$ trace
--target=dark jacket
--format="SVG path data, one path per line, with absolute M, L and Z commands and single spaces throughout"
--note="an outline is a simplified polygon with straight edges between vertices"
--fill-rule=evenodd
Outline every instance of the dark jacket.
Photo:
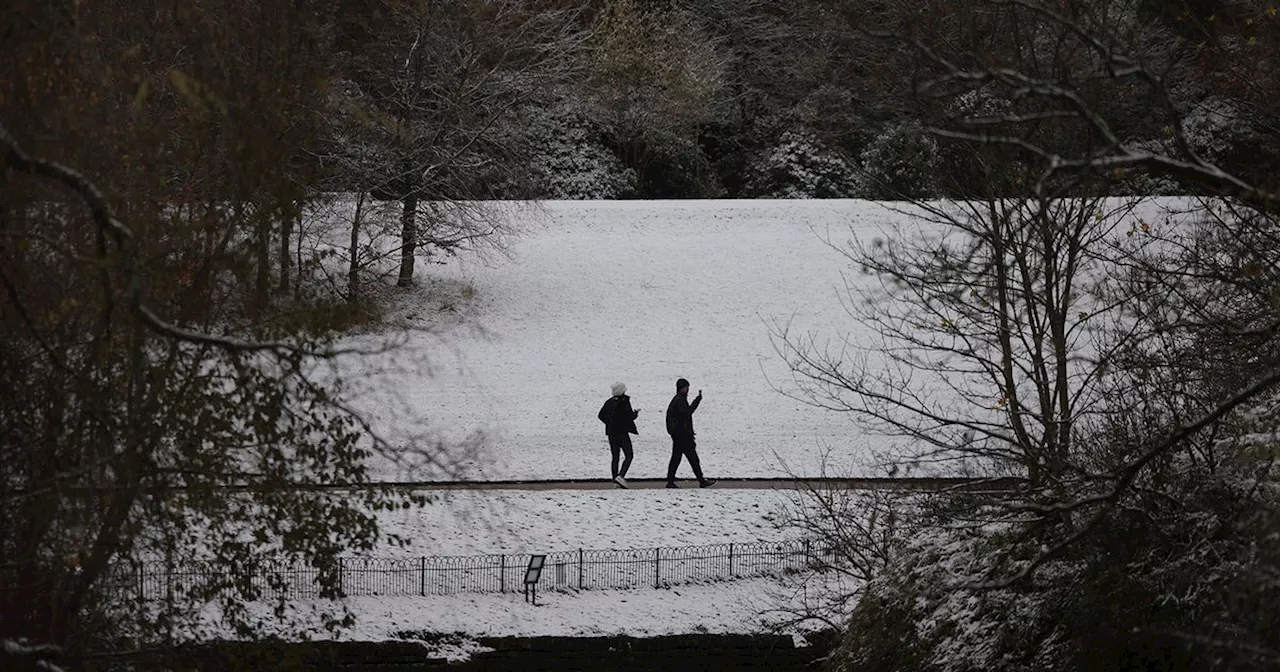
M 598 418 L 605 423 L 606 435 L 639 434 L 634 420 L 638 417 L 638 411 L 633 410 L 628 396 L 624 394 L 608 398 L 598 413 Z
M 692 419 L 692 415 L 699 405 L 702 397 L 698 396 L 691 405 L 687 399 L 687 395 L 677 393 L 673 398 L 667 409 L 666 420 L 667 431 L 673 438 L 692 439 L 695 434 Z

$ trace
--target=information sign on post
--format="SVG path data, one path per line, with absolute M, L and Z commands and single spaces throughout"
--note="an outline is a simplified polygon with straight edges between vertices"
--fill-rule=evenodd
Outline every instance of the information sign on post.
M 541 572 L 544 565 L 546 556 L 541 554 L 535 554 L 530 556 L 529 562 L 524 579 L 524 587 L 525 599 L 536 606 L 536 585 L 539 581 Z

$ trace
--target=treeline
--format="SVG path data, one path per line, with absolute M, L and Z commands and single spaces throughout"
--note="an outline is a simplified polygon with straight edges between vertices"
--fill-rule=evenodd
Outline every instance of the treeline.
M 206 136 L 230 127 L 242 135 L 199 146 L 148 141 L 150 162 L 182 164 L 199 150 L 208 168 L 171 170 L 165 182 L 191 190 L 210 183 L 200 172 L 262 154 L 280 161 L 295 188 L 374 192 L 389 199 L 410 193 L 420 200 L 492 198 L 685 198 L 962 196 L 979 194 L 982 187 L 949 179 L 972 170 L 953 141 L 920 131 L 961 115 L 995 111 L 1018 94 L 985 89 L 963 100 L 917 86 L 921 78 L 901 52 L 864 29 L 905 3 L 738 0 L 632 0 L 420 3 L 338 2 L 303 8 L 271 3 L 237 8 L 234 3 L 148 4 L 126 9 L 18 2 L 10 37 L 51 43 L 24 50 L 13 71 L 58 81 L 61 92 L 26 90 L 4 100 L 19 139 L 32 123 L 51 137 L 74 138 L 74 132 L 59 132 L 61 117 L 110 121 L 121 135 L 144 121 L 156 135 L 181 119 L 161 109 L 203 109 Z M 1191 149 L 1250 176 L 1273 171 L 1280 144 L 1269 121 L 1273 108 L 1250 64 L 1268 61 L 1275 48 L 1265 10 L 1252 20 L 1239 2 L 1134 2 L 1126 9 L 1161 48 L 1173 102 L 1184 115 Z M 1118 140 L 1134 145 L 1162 143 L 1166 124 L 1136 90 L 1100 102 Z M 1177 191 L 1178 185 L 1131 178 L 1109 187 L 1114 194 Z M 1100 141 L 1041 119 L 1033 132 L 1053 134 L 1066 146 Z M 42 107 L 49 95 L 75 96 L 54 108 Z M 988 35 L 990 45 L 1034 36 Z M 935 20 L 925 12 L 914 18 L 915 31 Z
M 475 161 L 455 163 L 459 175 L 435 190 L 449 197 L 532 198 L 656 198 L 857 197 L 878 199 L 983 195 L 986 185 L 972 174 L 963 142 L 922 131 L 965 115 L 993 114 L 1023 94 L 986 87 L 961 100 L 945 88 L 924 90 L 907 54 L 867 29 L 881 18 L 911 10 L 907 3 L 678 0 L 647 2 L 615 0 L 607 2 L 521 5 L 521 31 L 498 38 L 500 22 L 487 24 L 484 34 L 493 38 L 487 64 L 511 70 L 503 77 L 507 89 L 490 80 L 490 95 L 505 95 L 502 110 L 471 101 L 485 127 L 469 150 L 487 169 L 472 170 Z M 1124 10 L 1155 45 L 1172 102 L 1184 118 L 1190 149 L 1252 178 L 1274 173 L 1280 142 L 1268 120 L 1274 109 L 1247 63 L 1265 62 L 1275 50 L 1270 14 L 1229 3 L 1129 3 Z M 397 71 L 404 91 L 412 56 L 438 62 L 448 58 L 410 51 L 420 36 L 410 27 L 372 42 L 387 62 L 362 72 L 339 68 L 350 92 L 372 106 Z M 1164 108 L 1134 89 L 1097 102 L 1117 139 L 1131 145 L 1159 145 L 1169 139 Z M 1022 129 L 1069 149 L 1104 144 L 1104 138 L 1043 118 Z M 1167 193 L 1185 191 L 1189 186 L 1127 174 L 1098 187 L 1110 193 Z M 345 20 L 363 25 L 393 25 L 374 10 L 343 12 Z M 997 50 L 1036 35 L 975 35 Z M 907 30 L 925 30 L 936 18 L 922 11 Z M 406 113 L 400 121 L 428 121 L 418 113 Z M 442 71 L 412 75 L 440 79 Z M 1046 60 L 1035 68 L 1058 67 Z

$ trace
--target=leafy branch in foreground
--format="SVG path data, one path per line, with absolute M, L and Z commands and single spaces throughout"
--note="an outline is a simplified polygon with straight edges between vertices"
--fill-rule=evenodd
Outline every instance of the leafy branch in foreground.
M 99 187 L 75 169 L 25 153 L 5 127 L 0 126 L 0 169 L 19 177 L 15 187 L 36 190 L 50 182 L 71 195 L 53 215 L 8 191 L 1 275 L 5 289 L 0 382 L 8 392 L 0 406 L 0 530 L 0 597 L 8 632 L 72 647 L 111 647 L 124 633 L 145 640 L 196 624 L 200 604 L 215 603 L 222 623 L 246 635 L 265 618 L 250 606 L 262 589 L 252 581 L 254 568 L 314 567 L 323 596 L 338 596 L 338 554 L 370 549 L 383 540 L 375 518 L 378 510 L 422 504 L 422 497 L 368 488 L 343 497 L 296 488 L 298 484 L 368 483 L 368 462 L 376 453 L 395 457 L 409 448 L 388 445 L 345 402 L 340 378 L 316 365 L 338 354 L 325 337 L 298 335 L 262 340 L 221 334 L 177 325 L 164 319 L 150 306 L 146 288 L 154 285 L 135 232 L 115 214 Z M 209 571 L 163 605 L 138 604 L 117 581 L 133 561 L 147 559 Z M 39 286 L 43 277 L 68 277 L 68 295 L 52 296 Z M 287 615 L 282 595 L 266 620 Z M 330 629 L 349 622 L 349 615 L 326 620 Z

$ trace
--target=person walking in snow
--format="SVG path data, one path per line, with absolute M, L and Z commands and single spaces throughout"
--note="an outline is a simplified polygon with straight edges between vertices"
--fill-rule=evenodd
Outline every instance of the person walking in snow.
M 612 457 L 611 464 L 612 480 L 621 488 L 628 487 L 625 477 L 633 458 L 633 450 L 630 434 L 639 434 L 635 421 L 639 413 L 638 409 L 632 409 L 630 399 L 626 394 L 626 385 L 621 382 L 616 382 L 611 386 L 612 396 L 604 403 L 597 416 L 605 425 L 606 434 Z M 624 458 L 619 468 L 620 452 Z
M 690 384 L 686 379 L 681 378 L 676 382 L 677 392 L 668 406 L 666 417 L 666 426 L 673 443 L 672 454 L 668 468 L 666 488 L 677 488 L 675 477 L 682 457 L 686 459 L 699 482 L 700 487 L 709 487 L 716 482 L 704 477 L 696 450 L 695 434 L 693 426 L 692 416 L 700 404 L 702 397 L 701 390 L 691 405 L 687 400 Z

